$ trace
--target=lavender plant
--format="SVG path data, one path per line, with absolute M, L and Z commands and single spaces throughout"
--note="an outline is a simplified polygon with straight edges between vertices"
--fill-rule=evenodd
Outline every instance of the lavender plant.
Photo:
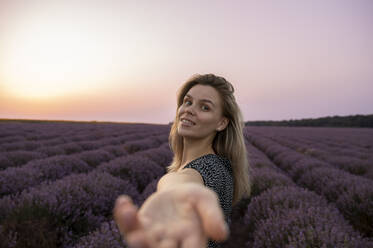
M 138 191 L 141 193 L 147 185 L 155 179 L 159 179 L 164 173 L 164 169 L 154 162 L 147 158 L 136 154 L 132 154 L 124 157 L 120 157 L 111 161 L 107 163 L 104 163 L 97 167 L 98 170 L 107 172 L 114 176 L 127 180 L 137 187 Z
M 329 204 L 325 199 L 314 193 L 307 190 L 296 187 L 273 187 L 273 188 L 252 199 L 244 218 L 246 225 L 250 228 L 252 236 L 251 241 L 246 246 L 251 247 L 325 247 L 354 247 L 358 243 L 367 243 L 368 241 L 362 239 L 358 233 L 357 234 L 339 212 L 335 206 Z
M 138 200 L 138 192 L 129 182 L 112 176 L 109 174 L 95 171 L 85 175 L 84 174 L 72 175 L 51 183 L 46 182 L 39 186 L 23 192 L 18 196 L 14 197 L 8 197 L 6 201 L 1 198 L 0 205 L 0 209 L 7 212 L 1 214 L 0 224 L 3 228 L 3 234 L 17 233 L 16 247 L 25 247 L 29 243 L 35 244 L 39 243 L 40 247 L 51 247 L 50 244 L 59 247 L 70 247 L 76 242 L 78 238 L 98 228 L 102 222 L 112 219 L 112 211 L 116 197 L 122 194 L 127 194 L 131 196 L 137 204 Z M 1 206 L 1 204 L 11 201 L 12 208 Z M 38 230 L 37 234 L 34 230 Z
M 101 224 L 100 228 L 86 236 L 82 237 L 74 248 L 123 248 L 127 247 L 126 243 L 124 239 L 122 239 L 116 224 L 113 220 L 109 222 L 105 222 Z
M 76 157 L 82 160 L 92 167 L 96 167 L 100 164 L 104 162 L 106 162 L 113 159 L 115 157 L 110 153 L 101 149 L 99 149 L 95 150 L 85 151 L 76 155 Z
M 43 159 L 34 160 L 21 167 L 14 168 L 12 167 L 0 172 L 0 181 L 2 182 L 0 185 L 0 196 L 17 193 L 32 186 L 36 186 L 46 180 L 53 181 L 64 177 L 73 173 L 78 173 L 87 172 L 93 169 L 88 164 L 76 157 L 71 155 L 60 155 Z

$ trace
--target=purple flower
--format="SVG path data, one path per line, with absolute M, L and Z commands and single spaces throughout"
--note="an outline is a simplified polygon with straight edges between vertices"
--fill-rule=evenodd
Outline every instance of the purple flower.
M 277 172 L 274 170 L 270 168 L 255 168 L 252 172 L 252 197 L 258 195 L 264 191 L 276 186 L 292 186 L 296 184 L 288 177 L 281 173 Z
M 116 224 L 113 220 L 109 222 L 105 222 L 101 224 L 100 228 L 90 233 L 89 235 L 82 237 L 74 248 L 123 248 L 127 247 L 126 243 L 124 239 L 122 240 L 120 233 Z
M 78 154 L 76 156 L 87 163 L 89 165 L 93 167 L 95 167 L 104 162 L 106 162 L 114 158 L 114 156 L 108 152 L 101 149 L 96 149 L 98 150 L 85 151 Z
M 253 198 L 249 206 L 246 214 L 244 218 L 245 223 L 249 228 L 251 237 L 247 247 L 283 247 L 287 246 L 296 247 L 321 247 L 325 246 L 338 247 L 345 244 L 349 247 L 356 247 L 356 244 L 365 243 L 368 241 L 362 239 L 360 235 L 356 232 L 353 229 L 336 208 L 328 203 L 324 198 L 312 192 L 296 187 L 275 187 Z
M 17 244 L 27 242 L 40 242 L 46 240 L 56 245 L 69 246 L 75 243 L 80 236 L 85 235 L 99 227 L 102 222 L 112 219 L 112 210 L 114 206 L 115 200 L 120 194 L 126 194 L 132 197 L 135 203 L 138 203 L 138 192 L 129 182 L 112 176 L 106 173 L 94 171 L 88 174 L 74 174 L 52 183 L 44 182 L 39 186 L 23 192 L 19 195 L 12 197 L 8 197 L 0 200 L 0 208 L 2 211 L 0 220 L 6 234 L 16 231 L 19 235 L 17 240 Z M 2 205 L 10 202 L 11 208 Z M 37 227 L 38 233 L 32 232 Z
M 165 172 L 164 168 L 160 166 L 146 157 L 137 154 L 134 154 L 123 157 L 120 157 L 109 162 L 100 165 L 96 168 L 100 171 L 105 171 L 115 176 L 127 180 L 129 180 L 134 186 L 135 184 L 140 194 L 146 186 L 155 179 L 159 179 Z
M 27 151 L 11 151 L 6 153 L 6 156 L 9 161 L 11 161 L 13 167 L 14 166 L 15 167 L 23 165 L 32 160 L 45 158 L 46 156 L 46 155 L 39 152 Z
M 72 155 L 59 155 L 43 159 L 34 160 L 21 167 L 12 167 L 0 172 L 0 196 L 17 193 L 29 187 L 37 185 L 46 180 L 53 181 L 74 173 L 88 172 L 93 169 L 83 161 Z
M 136 155 L 143 156 L 148 158 L 152 161 L 156 163 L 164 168 L 168 166 L 172 161 L 173 154 L 169 148 L 166 148 L 161 146 L 161 147 L 147 149 L 147 150 L 137 152 Z

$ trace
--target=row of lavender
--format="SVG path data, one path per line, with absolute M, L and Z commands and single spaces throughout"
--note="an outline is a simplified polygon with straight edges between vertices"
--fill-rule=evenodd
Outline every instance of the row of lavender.
M 85 151 L 67 155 L 56 155 L 45 158 L 32 160 L 22 166 L 16 167 L 10 167 L 0 172 L 0 180 L 2 183 L 0 186 L 0 197 L 9 194 L 15 193 L 32 186 L 39 184 L 45 180 L 56 180 L 72 173 L 88 172 L 103 162 L 111 160 L 116 157 L 135 152 L 138 150 L 144 150 L 158 145 L 168 140 L 168 133 L 158 135 L 132 134 L 122 138 L 123 141 L 127 139 L 127 142 L 119 145 L 112 145 L 104 146 L 98 149 Z
M 373 181 L 362 177 L 353 175 L 324 162 L 314 158 L 295 151 L 268 138 L 252 133 L 248 129 L 247 136 L 252 143 L 261 150 L 282 169 L 287 172 L 294 181 L 299 185 L 315 192 L 325 197 L 329 202 L 333 203 L 351 224 L 365 236 L 369 237 L 373 237 L 373 200 Z
M 149 148 L 111 160 L 105 163 L 99 163 L 87 174 L 83 173 L 69 176 L 54 182 L 46 182 L 36 187 L 30 188 L 20 194 L 4 197 L 0 201 L 0 241 L 0 247 L 63 247 L 125 247 L 111 218 L 112 199 L 119 194 L 127 193 L 133 197 L 139 206 L 154 190 L 158 179 L 164 172 L 164 166 L 170 162 L 171 155 L 167 142 L 157 148 Z M 234 210 L 235 221 L 231 227 L 232 233 L 231 238 L 223 247 L 243 247 L 245 243 L 249 247 L 268 247 L 289 246 L 300 247 L 313 246 L 320 247 L 324 246 L 339 247 L 367 247 L 372 244 L 361 238 L 347 223 L 333 204 L 327 203 L 323 197 L 301 188 L 294 183 L 287 172 L 282 171 L 263 154 L 250 145 L 253 137 L 248 136 L 247 145 L 249 152 L 249 159 L 253 167 L 253 198 L 245 199 Z M 277 232 L 273 232 L 272 222 L 276 227 Z M 41 230 L 36 235 L 34 230 Z M 31 239 L 24 238 L 31 236 Z
M 300 128 L 278 127 L 247 127 L 252 133 L 256 133 L 268 137 L 283 141 L 288 141 L 289 144 L 297 143 L 307 145 L 310 149 L 314 147 L 314 153 L 323 158 L 323 155 L 333 155 L 353 157 L 363 160 L 369 160 L 373 158 L 373 129 L 362 129 L 330 128 Z M 303 153 L 302 149 L 299 150 Z
M 345 153 L 352 156 L 364 156 L 372 151 L 373 151 L 373 129 L 369 128 L 337 128 L 315 127 L 277 127 L 255 126 L 248 126 L 244 128 L 251 130 L 250 131 L 271 137 L 278 136 L 286 139 L 290 138 L 304 142 L 309 142 L 315 145 L 315 143 L 323 143 L 327 145 L 325 148 L 332 150 L 336 152 L 341 151 L 341 155 Z
M 231 237 L 223 244 L 223 248 L 238 247 L 286 247 L 367 247 L 373 244 L 367 240 L 362 238 L 348 223 L 333 204 L 328 203 L 325 198 L 296 185 L 290 177 L 269 160 L 266 155 L 247 142 L 248 155 L 252 170 L 253 187 L 251 197 L 243 200 L 233 209 L 233 221 L 231 227 Z M 113 221 L 108 221 L 101 224 L 100 228 L 81 238 L 75 248 L 84 248 L 93 247 L 108 248 L 126 247 L 121 240 L 117 227 Z M 144 198 L 156 189 L 156 180 L 154 180 L 143 193 Z
M 143 133 L 135 134 L 123 135 L 119 137 L 113 138 L 109 138 L 104 140 L 92 141 L 74 141 L 66 143 L 61 142 L 60 144 L 55 144 L 53 145 L 47 144 L 33 151 L 25 150 L 20 150 L 1 152 L 0 155 L 0 170 L 2 170 L 11 167 L 16 167 L 21 166 L 32 160 L 45 158 L 58 155 L 68 155 L 100 149 L 110 150 L 115 149 L 115 147 L 129 142 L 130 141 L 134 141 L 136 142 L 140 139 L 151 136 L 149 134 Z M 166 132 L 164 135 L 167 136 Z
M 105 138 L 117 137 L 134 133 L 142 133 L 142 132 L 155 134 L 159 131 L 167 131 L 168 127 L 164 125 L 126 124 L 117 125 L 105 124 L 86 124 L 82 123 L 70 124 L 52 124 L 47 122 L 45 123 L 36 124 L 4 123 L 0 123 L 0 151 L 20 150 L 21 148 L 25 148 L 25 150 L 33 150 L 41 145 L 53 145 L 71 142 L 88 141 L 96 141 Z M 22 127 L 27 127 L 27 130 L 26 130 Z
M 251 132 L 267 137 L 281 144 L 289 147 L 301 153 L 314 157 L 352 174 L 363 176 L 367 178 L 373 179 L 373 129 L 368 129 L 359 130 L 353 129 L 345 129 L 329 128 L 329 130 L 321 127 L 321 130 L 306 128 L 293 128 L 279 127 L 275 128 L 261 127 L 250 127 Z
M 117 247 L 125 247 L 125 242 L 122 242 L 117 228 L 113 221 L 108 221 L 101 224 L 100 228 L 96 230 L 88 235 L 81 238 L 75 248 L 98 247 L 102 248 Z M 264 161 L 262 160 L 256 164 L 271 167 L 269 168 L 258 168 L 254 170 L 254 178 L 257 179 L 254 184 L 255 186 L 253 192 L 254 196 L 259 193 L 276 185 L 294 185 L 289 178 L 285 177 L 280 172 L 275 170 L 277 168 L 270 165 L 270 160 Z M 248 239 L 247 237 L 247 233 L 241 231 L 246 230 L 242 228 L 240 220 L 243 216 L 242 211 L 244 214 L 247 203 L 251 199 L 244 199 L 239 205 L 241 206 L 236 208 L 234 215 L 236 217 L 231 227 L 232 231 L 231 238 L 224 245 L 224 247 L 242 247 L 241 244 L 244 246 Z M 142 201 L 144 201 L 148 195 L 155 191 L 157 180 L 153 180 L 146 188 L 143 192 L 142 197 L 143 195 Z M 259 178 L 263 176 L 267 179 L 263 181 L 259 179 Z
M 231 237 L 222 247 L 270 247 L 368 247 L 373 246 L 373 242 L 363 238 L 352 227 L 337 208 L 335 204 L 329 202 L 322 196 L 299 186 L 288 176 L 292 176 L 279 168 L 267 158 L 265 154 L 259 151 L 247 142 L 248 154 L 252 166 L 253 184 L 252 198 L 242 200 L 235 208 L 233 213 L 234 219 L 231 229 Z M 99 229 L 89 235 L 82 238 L 76 248 L 89 247 L 124 247 L 120 240 L 120 236 L 115 225 L 112 221 L 103 223 Z M 149 187 L 151 193 L 155 188 L 155 180 Z M 247 136 L 247 141 L 251 141 L 251 137 Z
M 29 188 L 20 193 L 0 198 L 0 233 L 1 247 L 71 247 L 79 237 L 99 227 L 102 222 L 112 219 L 111 212 L 115 198 L 121 194 L 127 194 L 132 196 L 136 203 L 141 204 L 147 192 L 144 188 L 149 182 L 156 181 L 164 172 L 164 166 L 170 162 L 171 155 L 166 141 L 159 148 L 142 147 L 146 150 L 141 150 L 129 155 L 125 155 L 99 165 L 88 173 L 73 174 L 54 181 L 47 180 L 35 187 Z M 33 230 L 39 230 L 36 234 Z
M 47 123 L 43 124 L 20 124 L 0 123 L 0 170 L 23 165 L 32 160 L 44 158 L 57 155 L 67 155 L 97 149 L 104 147 L 116 146 L 131 141 L 135 141 L 151 135 L 168 134 L 169 130 L 169 126 L 131 124 L 133 125 L 85 124 L 53 124 Z M 32 141 L 25 130 L 32 133 Z
M 166 125 L 145 124 L 133 123 L 97 123 L 79 122 L 75 123 L 63 122 L 51 122 L 45 121 L 37 123 L 30 123 L 14 121 L 14 122 L 0 122 L 0 144 L 22 141 L 32 141 L 60 139 L 65 139 L 73 141 L 90 140 L 95 140 L 106 137 L 113 136 L 119 136 L 123 134 L 129 134 L 133 132 L 153 130 L 154 133 L 160 130 L 164 130 L 169 127 Z
M 367 240 L 363 239 L 348 223 L 333 204 L 329 204 L 326 199 L 308 190 L 296 185 L 290 177 L 285 172 L 280 169 L 263 153 L 250 144 L 247 144 L 249 161 L 252 167 L 252 179 L 253 183 L 252 194 L 249 204 L 244 204 L 235 209 L 235 216 L 237 225 L 238 235 L 246 238 L 246 247 L 343 247 L 365 247 L 372 244 Z M 235 247 L 236 241 L 240 237 L 235 237 L 233 232 L 230 245 L 225 247 Z
M 17 168 L 8 168 L 11 169 L 17 169 L 11 174 L 4 173 L 1 182 L 0 187 L 4 188 L 5 187 L 13 190 L 22 183 L 22 179 L 27 182 L 31 182 L 31 185 L 38 184 L 44 179 L 50 182 L 68 174 L 80 172 L 81 170 L 86 171 L 97 165 L 101 162 L 112 158 L 112 155 L 108 156 L 108 153 L 97 150 L 91 150 L 93 151 L 84 152 L 75 157 L 71 156 L 56 156 L 46 159 L 42 159 L 31 161 L 29 167 L 28 165 Z M 127 130 L 126 126 L 121 125 L 121 130 L 134 131 L 140 133 L 139 135 L 126 136 L 124 140 L 134 140 L 126 143 L 122 147 L 116 146 L 104 147 L 106 150 L 111 152 L 117 156 L 122 156 L 125 154 L 134 152 L 141 149 L 146 149 L 163 142 L 167 141 L 168 132 L 163 131 L 168 129 L 164 127 L 160 128 L 154 125 L 136 125 L 137 129 L 131 128 L 131 125 Z M 22 127 L 27 126 L 23 124 L 21 125 L 16 125 L 13 129 L 22 133 Z M 42 125 L 37 128 L 30 128 L 29 131 L 36 132 L 40 131 L 38 128 L 45 130 L 44 126 Z M 2 132 L 5 127 L 14 127 L 8 124 L 6 125 L 0 125 L 2 129 Z M 138 140 L 138 138 L 148 136 L 146 139 Z M 75 124 L 74 127 L 79 129 L 80 126 Z M 5 137 L 3 131 L 0 137 Z M 162 135 L 157 135 L 157 133 L 165 133 Z M 146 133 L 149 133 L 153 136 L 146 135 Z M 87 137 L 87 133 L 86 134 L 81 136 Z M 70 129 L 73 127 L 67 127 Z M 7 170 L 2 172 L 8 172 Z M 10 178 L 10 183 L 8 182 Z

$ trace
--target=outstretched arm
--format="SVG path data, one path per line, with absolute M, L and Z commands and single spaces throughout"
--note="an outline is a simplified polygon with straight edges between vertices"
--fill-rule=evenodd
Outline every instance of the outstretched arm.
M 137 247 L 155 248 L 170 247 L 207 247 L 207 237 L 218 241 L 223 241 L 228 237 L 229 233 L 217 195 L 214 191 L 204 186 L 202 177 L 195 169 L 187 168 L 179 172 L 169 173 L 163 176 L 159 181 L 157 187 L 157 191 L 150 196 L 143 204 L 139 210 L 128 196 L 122 196 L 118 197 L 113 211 L 115 220 L 118 226 L 120 231 L 130 246 Z

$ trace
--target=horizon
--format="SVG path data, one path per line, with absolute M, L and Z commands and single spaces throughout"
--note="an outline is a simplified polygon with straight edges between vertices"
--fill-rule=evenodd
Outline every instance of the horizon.
M 57 119 L 16 119 L 4 118 L 0 118 L 0 122 L 3 121 L 18 121 L 23 122 L 21 121 L 30 122 L 73 122 L 82 123 L 80 122 L 87 123 L 103 123 L 124 124 L 135 124 L 156 125 L 168 125 L 174 121 L 170 121 L 169 123 L 162 123 L 140 122 L 135 122 L 115 121 L 111 121 L 89 120 L 71 120 L 65 119 L 67 120 Z M 333 118 L 338 117 L 342 118 L 344 117 L 365 116 L 373 116 L 373 112 L 372 114 L 361 115 L 359 114 L 353 115 L 339 116 L 341 115 L 325 116 L 313 118 L 288 119 L 278 120 L 260 120 L 244 121 L 244 123 L 253 122 L 278 122 L 295 121 L 310 120 L 326 118 Z

